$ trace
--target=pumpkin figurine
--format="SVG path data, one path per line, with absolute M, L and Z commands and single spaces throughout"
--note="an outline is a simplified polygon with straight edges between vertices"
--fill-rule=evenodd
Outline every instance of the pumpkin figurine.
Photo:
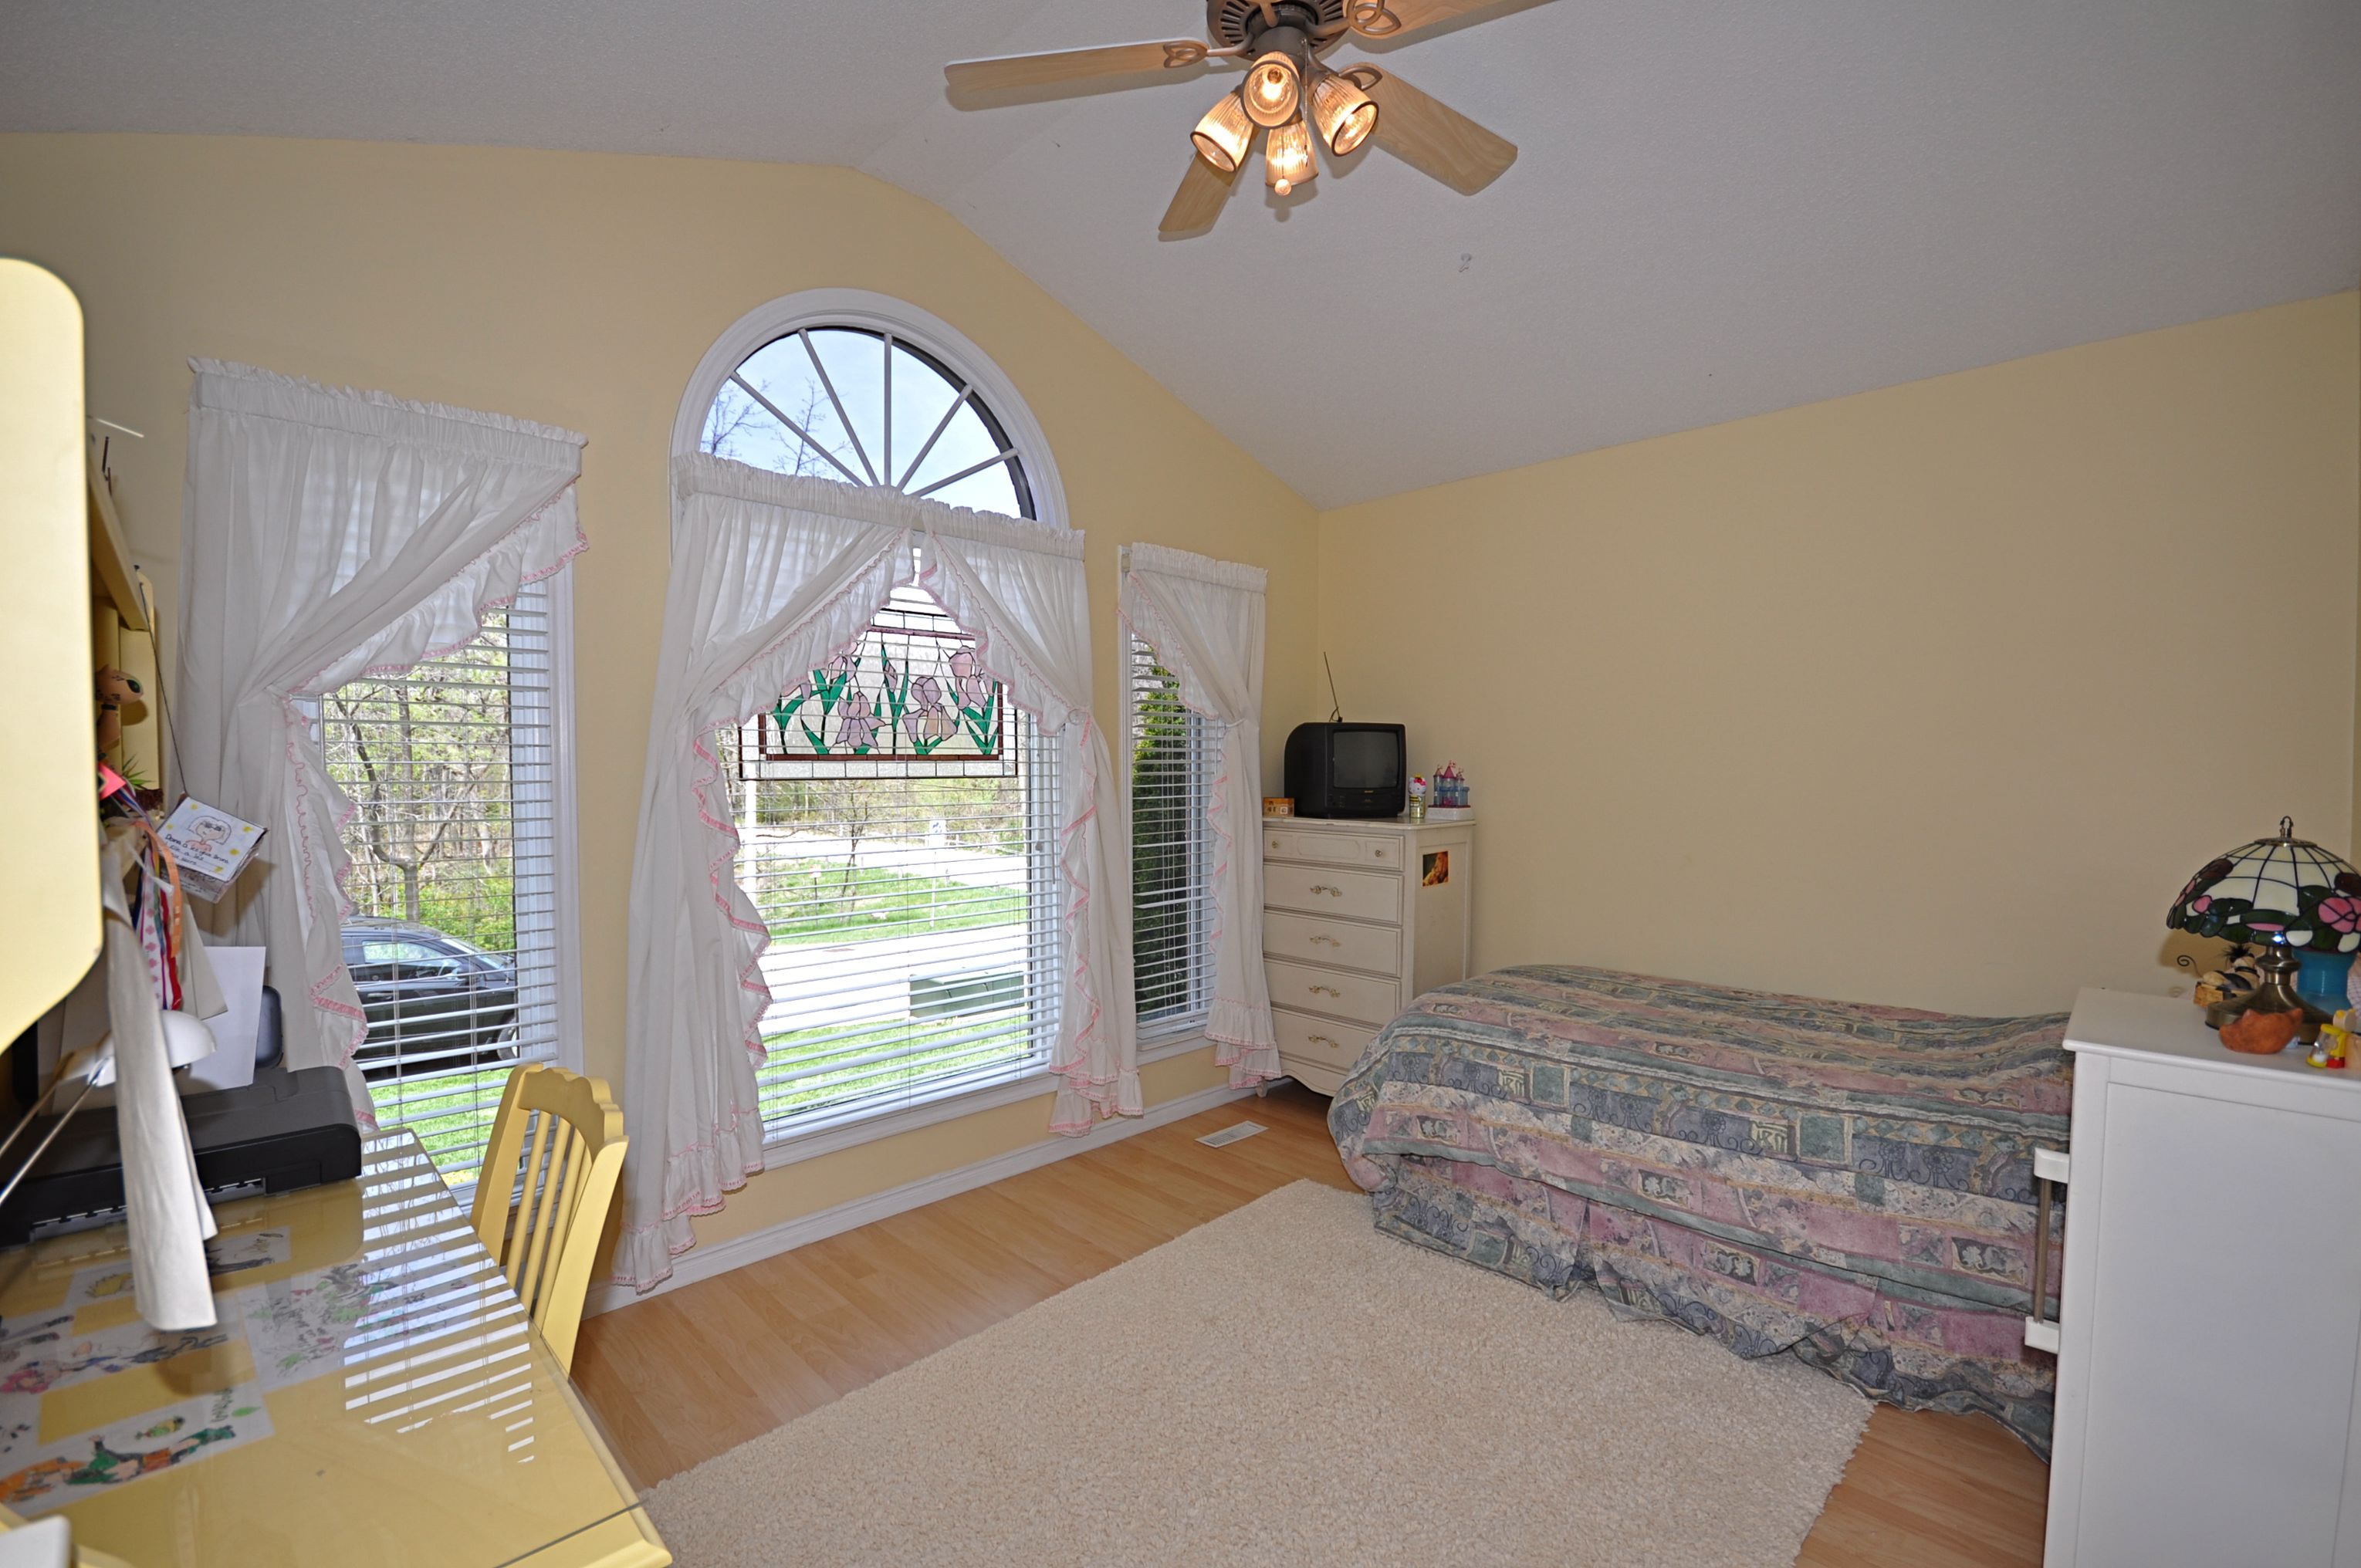
M 2279 1053 L 2296 1038 L 2305 1022 L 2301 1011 L 2266 1012 L 2251 1009 L 2220 1026 L 2219 1035 L 2223 1044 L 2233 1050 L 2248 1054 L 2264 1055 Z

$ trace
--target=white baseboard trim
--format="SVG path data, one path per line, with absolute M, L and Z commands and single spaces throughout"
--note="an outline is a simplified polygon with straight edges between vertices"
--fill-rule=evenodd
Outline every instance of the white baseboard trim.
M 611 1281 L 594 1287 L 586 1301 L 585 1315 L 594 1315 L 713 1277 L 796 1247 L 1095 1148 L 1254 1093 L 1254 1089 L 1218 1086 L 1149 1106 L 1141 1116 L 1106 1119 L 1083 1136 L 1057 1136 L 719 1243 L 702 1244 L 674 1260 L 672 1275 L 643 1295 Z

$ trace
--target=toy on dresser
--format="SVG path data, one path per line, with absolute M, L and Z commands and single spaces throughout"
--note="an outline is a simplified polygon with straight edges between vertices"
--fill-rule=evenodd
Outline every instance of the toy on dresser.
M 2355 1011 L 2350 1008 L 2337 1011 L 2332 1023 L 2322 1026 L 2316 1043 L 2307 1058 L 2308 1064 L 2314 1068 L 2335 1070 L 2347 1068 L 2354 1033 L 2357 1027 Z
M 1466 780 L 1455 762 L 1450 761 L 1435 774 L 1432 782 L 1431 804 L 1437 808 L 1464 809 L 1470 804 Z

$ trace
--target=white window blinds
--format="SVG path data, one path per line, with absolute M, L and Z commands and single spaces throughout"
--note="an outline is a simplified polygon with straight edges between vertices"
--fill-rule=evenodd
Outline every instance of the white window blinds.
M 381 1129 L 406 1126 L 418 1135 L 447 1180 L 467 1183 L 480 1161 L 509 1070 L 520 1063 L 555 1059 L 559 1039 L 558 771 L 551 591 L 546 583 L 527 586 L 508 609 L 489 612 L 479 641 L 395 676 L 356 680 L 327 695 L 318 710 L 327 770 L 355 807 L 342 838 L 353 862 L 345 887 L 355 911 L 343 927 L 343 955 L 368 1022 L 358 1057 Z
M 1220 744 L 1202 717 L 1180 705 L 1176 678 L 1157 663 L 1152 648 L 1134 635 L 1126 674 L 1130 715 L 1134 970 L 1137 1015 L 1142 1032 L 1176 1032 L 1203 1021 L 1209 1010 L 1212 978 L 1209 829 L 1206 825 L 1211 784 L 1218 771 Z
M 1044 1069 L 1058 1027 L 1060 894 L 1054 854 L 1060 806 L 1053 748 L 962 652 L 973 643 L 922 589 L 900 587 L 858 647 L 755 719 L 717 737 L 740 836 L 736 875 L 770 934 L 761 968 L 773 999 L 762 1025 L 768 1055 L 756 1074 L 767 1138 L 788 1138 L 1012 1080 Z M 940 705 L 941 723 L 930 728 L 917 718 L 921 704 Z M 847 708 L 862 716 L 848 732 Z

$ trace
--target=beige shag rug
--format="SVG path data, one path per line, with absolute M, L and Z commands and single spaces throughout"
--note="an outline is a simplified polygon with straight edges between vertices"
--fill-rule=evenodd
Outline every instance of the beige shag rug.
M 657 1486 L 648 1504 L 681 1568 L 933 1564 L 1062 1565 L 1583 1564 L 1787 1568 L 1855 1447 L 1871 1407 L 1857 1392 L 1784 1358 L 1752 1364 L 1667 1323 L 1620 1323 L 1593 1293 L 1562 1299 L 1376 1234 L 1364 1198 L 1304 1180 L 1275 1192 Z

